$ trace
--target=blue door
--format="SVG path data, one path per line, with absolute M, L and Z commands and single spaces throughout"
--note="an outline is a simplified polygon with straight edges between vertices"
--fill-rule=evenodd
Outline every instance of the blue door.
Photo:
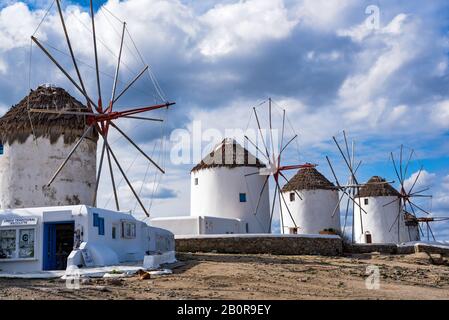
M 43 270 L 62 270 L 66 268 L 67 257 L 73 249 L 74 231 L 74 222 L 70 221 L 71 222 L 56 222 L 44 223 L 44 232 L 43 255 Z

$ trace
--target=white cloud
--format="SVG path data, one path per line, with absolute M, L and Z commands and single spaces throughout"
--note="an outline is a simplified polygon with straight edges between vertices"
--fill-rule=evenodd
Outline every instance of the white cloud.
M 295 10 L 297 15 L 300 17 L 301 23 L 310 28 L 334 32 L 336 26 L 340 26 L 345 19 L 345 12 L 349 11 L 353 6 L 357 4 L 357 1 L 353 0 L 334 1 L 322 0 L 303 0 L 297 4 Z
M 238 50 L 245 50 L 254 48 L 254 46 L 264 41 L 275 39 L 282 39 L 289 35 L 293 27 L 297 24 L 297 20 L 289 18 L 287 9 L 285 7 L 282 0 L 246 0 L 231 4 L 222 5 L 218 5 L 203 15 L 200 20 L 207 28 L 205 37 L 199 44 L 199 48 L 201 53 L 206 56 L 219 56 L 228 54 Z
M 434 173 L 430 173 L 426 170 L 422 170 L 421 173 L 419 171 L 415 172 L 408 178 L 404 181 L 404 187 L 408 193 L 413 186 L 413 192 L 419 191 L 425 188 L 429 187 L 435 182 L 436 178 L 436 174 Z
M 449 100 L 444 100 L 444 101 L 437 103 L 431 113 L 431 116 L 435 124 L 436 123 L 440 127 L 448 129 L 449 127 Z

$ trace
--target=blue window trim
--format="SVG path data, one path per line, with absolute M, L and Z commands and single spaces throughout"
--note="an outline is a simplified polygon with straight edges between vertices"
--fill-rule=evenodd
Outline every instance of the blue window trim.
M 240 192 L 239 197 L 240 202 L 245 202 L 247 201 L 246 197 L 246 193 L 241 193 Z
M 93 213 L 93 225 L 94 227 L 98 227 L 99 225 L 99 214 L 97 213 Z
M 105 235 L 105 229 L 104 218 L 99 218 L 98 234 L 101 235 Z

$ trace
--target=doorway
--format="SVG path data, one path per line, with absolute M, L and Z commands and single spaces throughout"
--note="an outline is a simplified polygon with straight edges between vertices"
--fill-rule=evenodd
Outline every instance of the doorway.
M 365 243 L 370 244 L 372 243 L 372 236 L 370 232 L 368 231 L 366 232 L 365 233 Z
M 67 258 L 73 249 L 74 243 L 74 222 L 70 221 L 71 222 L 56 222 L 44 223 L 44 233 L 43 256 L 43 270 L 65 270 L 67 266 Z

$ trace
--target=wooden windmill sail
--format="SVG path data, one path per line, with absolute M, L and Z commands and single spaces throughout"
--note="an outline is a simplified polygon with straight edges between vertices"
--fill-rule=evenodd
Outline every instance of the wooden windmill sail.
M 61 5 L 61 0 L 55 0 L 62 28 L 71 60 L 76 73 L 76 78 L 72 76 L 50 52 L 46 45 L 34 35 L 30 38 L 37 46 L 70 82 L 85 99 L 87 111 L 29 109 L 30 112 L 41 113 L 53 113 L 59 115 L 70 115 L 84 118 L 88 126 L 72 149 L 50 179 L 48 185 L 53 183 L 84 139 L 93 133 L 97 134 L 102 138 L 103 143 L 96 182 L 95 192 L 93 196 L 93 202 L 95 206 L 97 202 L 98 191 L 104 159 L 106 155 L 110 174 L 116 209 L 120 209 L 113 168 L 113 162 L 120 172 L 144 213 L 149 217 L 149 213 L 132 184 L 112 148 L 108 138 L 111 129 L 115 130 L 141 154 L 161 173 L 166 173 L 161 165 L 155 161 L 131 138 L 118 126 L 116 120 L 125 118 L 126 119 L 153 121 L 160 122 L 161 119 L 150 118 L 142 116 L 141 114 L 155 110 L 167 108 L 175 103 L 166 101 L 161 104 L 127 108 L 116 111 L 114 107 L 119 99 L 125 95 L 145 73 L 149 72 L 149 68 L 146 64 L 141 71 L 128 83 L 120 90 L 118 90 L 119 77 L 121 68 L 125 34 L 129 34 L 126 22 L 122 22 L 121 39 L 110 98 L 106 104 L 103 103 L 99 62 L 99 57 L 97 47 L 97 38 L 93 5 L 93 0 L 90 0 L 90 12 L 93 53 L 93 60 L 95 61 L 94 74 L 96 81 L 97 99 L 88 93 L 86 86 L 79 67 L 69 35 Z
M 418 225 L 421 235 L 425 237 L 423 226 L 425 226 L 427 233 L 427 240 L 430 240 L 430 235 L 435 242 L 436 239 L 430 224 L 436 222 L 448 220 L 449 218 L 439 217 L 431 217 L 431 213 L 429 209 L 423 207 L 423 205 L 417 203 L 417 199 L 427 198 L 432 199 L 432 195 L 424 194 L 431 189 L 428 187 L 417 189 L 424 168 L 421 164 L 414 180 L 413 178 L 410 188 L 406 185 L 405 181 L 410 170 L 410 165 L 416 152 L 412 149 L 411 149 L 404 162 L 404 146 L 401 144 L 399 154 L 397 157 L 392 151 L 390 155 L 395 174 L 399 182 L 400 187 L 398 198 L 390 203 L 384 204 L 387 206 L 399 201 L 400 210 L 396 219 L 389 229 L 396 227 L 399 228 L 400 219 L 402 214 L 406 223 L 410 224 L 414 223 Z
M 264 159 L 267 165 L 253 173 L 246 175 L 249 176 L 259 174 L 266 176 L 262 189 L 260 190 L 254 213 L 257 216 L 261 199 L 266 187 L 268 189 L 270 177 L 275 186 L 271 208 L 269 228 L 268 232 L 271 233 L 271 225 L 277 200 L 280 208 L 281 229 L 283 225 L 282 216 L 282 203 L 287 204 L 286 200 L 282 192 L 281 183 L 281 179 L 288 183 L 288 180 L 285 174 L 286 171 L 305 168 L 316 167 L 312 164 L 303 164 L 283 165 L 283 155 L 298 137 L 292 128 L 293 133 L 291 137 L 286 137 L 286 126 L 287 122 L 292 126 L 286 115 L 286 110 L 280 107 L 270 98 L 253 108 L 250 120 L 248 126 L 249 126 L 252 118 L 254 115 L 255 126 L 258 132 L 257 141 L 254 141 L 246 135 L 244 137 L 257 151 Z M 278 111 L 277 116 L 280 120 L 281 126 L 276 128 L 274 123 L 275 113 L 275 109 Z M 298 227 L 289 208 L 286 206 L 288 213 L 296 228 Z M 274 131 L 280 132 L 279 139 L 275 139 Z M 263 122 L 260 116 L 262 114 L 268 117 Z M 295 190 L 296 193 L 301 200 L 301 195 Z M 260 140 L 259 144 L 255 143 Z

